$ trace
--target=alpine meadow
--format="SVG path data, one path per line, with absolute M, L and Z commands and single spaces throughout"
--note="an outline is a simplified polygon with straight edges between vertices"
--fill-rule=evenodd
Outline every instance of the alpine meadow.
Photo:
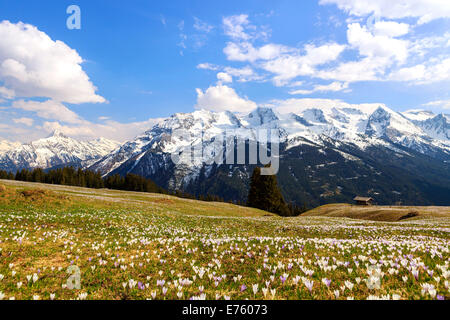
M 0 0 L 0 301 L 17 311 L 28 300 L 36 314 L 63 315 L 75 310 L 81 315 L 93 315 L 82 307 L 95 302 L 98 315 L 123 312 L 126 317 L 159 313 L 169 319 L 275 319 L 312 312 L 334 317 L 339 313 L 386 316 L 388 308 L 364 306 L 365 300 L 398 300 L 393 307 L 405 317 L 422 306 L 414 300 L 431 300 L 430 311 L 443 306 L 450 298 L 450 8 L 449 0 L 315 0 L 143 1 L 64 1 Z M 63 300 L 65 311 L 41 311 L 37 308 L 55 306 Z

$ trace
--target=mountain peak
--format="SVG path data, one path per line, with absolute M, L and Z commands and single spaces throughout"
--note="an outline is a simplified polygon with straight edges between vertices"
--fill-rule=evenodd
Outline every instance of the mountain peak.
M 404 116 L 410 120 L 415 121 L 425 121 L 434 117 L 435 117 L 435 114 L 431 111 L 429 111 L 421 109 L 411 109 L 413 110 L 408 110 L 401 113 Z
M 307 109 L 302 112 L 303 118 L 305 118 L 307 121 L 315 123 L 321 123 L 325 124 L 328 123 L 325 117 L 323 110 L 322 110 L 318 108 L 311 108 Z
M 66 136 L 59 130 L 55 130 L 49 137 L 36 140 L 30 142 L 9 150 L 5 153 L 0 153 L 0 167 L 2 170 L 15 171 L 25 168 L 40 168 L 44 169 L 71 164 L 75 167 L 79 166 L 83 167 L 93 163 L 92 162 L 97 161 L 117 148 L 118 143 L 104 139 L 99 139 L 91 141 L 80 141 Z
M 447 121 L 448 117 L 447 115 L 443 113 L 441 113 L 437 114 L 434 118 L 431 118 L 437 120 L 442 121 Z
M 68 138 L 63 132 L 58 129 L 55 129 L 48 137 L 48 138 L 55 137 Z
M 17 142 L 13 142 L 6 140 L 1 140 L 0 138 L 0 153 L 3 153 L 12 150 L 21 146 L 21 143 Z
M 265 107 L 258 107 L 248 115 L 249 120 L 250 119 L 255 119 L 255 120 L 260 123 L 257 124 L 262 125 L 279 119 L 271 108 Z

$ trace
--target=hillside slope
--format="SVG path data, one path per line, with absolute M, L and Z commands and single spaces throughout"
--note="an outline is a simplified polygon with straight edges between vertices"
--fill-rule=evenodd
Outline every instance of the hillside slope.
M 450 218 L 450 207 L 443 207 L 431 206 L 427 207 L 413 206 L 370 206 L 366 207 L 347 204 L 329 204 L 316 208 L 305 213 L 301 216 L 308 217 L 334 217 L 358 219 L 365 220 L 394 222 L 412 219 L 429 218 Z
M 273 214 L 256 209 L 219 202 L 206 202 L 180 198 L 168 195 L 103 189 L 91 189 L 78 187 L 5 180 L 0 180 L 0 185 L 5 185 L 9 191 L 9 195 L 6 200 L 21 205 L 35 205 L 39 208 L 55 204 L 59 207 L 72 207 L 91 208 L 124 209 L 136 211 L 151 212 L 161 212 L 177 214 L 209 216 L 250 217 L 275 216 Z M 19 194 L 25 190 L 37 192 L 37 197 L 21 197 L 17 198 L 15 194 Z M 3 195 L 0 199 L 0 205 L 5 204 L 5 196 Z M 60 201 L 61 198 L 66 201 Z
M 282 220 L 283 219 L 273 214 L 257 209 L 239 206 L 230 203 L 214 202 L 209 202 L 180 198 L 168 195 L 103 189 L 91 189 L 78 187 L 5 180 L 0 180 L 0 185 L 7 186 L 7 192 L 0 195 L 0 206 L 10 205 L 17 206 L 33 206 L 40 209 L 55 206 L 59 208 L 74 208 L 83 209 L 87 208 L 127 210 L 132 210 L 136 212 L 155 213 L 153 212 L 185 215 L 219 217 L 270 217 Z M 433 218 L 450 218 L 450 207 L 428 206 L 375 206 L 365 207 L 341 203 L 324 205 L 308 211 L 296 218 L 289 218 L 284 220 L 306 219 L 313 217 L 347 218 L 371 221 L 398 222 L 400 221 Z M 27 195 L 23 196 L 24 191 Z

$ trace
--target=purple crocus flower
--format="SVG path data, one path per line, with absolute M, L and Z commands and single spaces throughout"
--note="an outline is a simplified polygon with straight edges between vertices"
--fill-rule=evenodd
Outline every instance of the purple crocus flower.
M 419 278 L 419 271 L 418 269 L 414 269 L 413 271 L 412 269 L 412 273 L 414 277 L 416 280 L 417 282 Z
M 165 283 L 165 280 L 157 280 L 157 286 L 159 286 L 163 287 Z

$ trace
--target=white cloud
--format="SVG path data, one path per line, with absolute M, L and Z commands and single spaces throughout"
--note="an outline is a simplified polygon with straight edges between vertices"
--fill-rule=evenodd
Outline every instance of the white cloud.
M 225 34 L 230 37 L 235 39 L 242 40 L 249 40 L 250 36 L 245 32 L 245 27 L 249 25 L 248 15 L 243 14 L 239 15 L 236 15 L 223 18 L 223 25 Z
M 400 81 L 412 84 L 424 84 L 442 81 L 450 80 L 450 61 L 447 49 L 450 43 L 450 33 L 425 37 L 416 33 L 409 35 L 411 27 L 408 23 L 393 21 L 383 21 L 382 18 L 393 19 L 418 18 L 418 25 L 440 18 L 450 18 L 450 1 L 444 0 L 400 0 L 396 1 L 386 0 L 321 0 L 319 4 L 335 4 L 341 9 L 353 16 L 348 20 L 352 22 L 348 25 L 347 36 L 349 47 L 358 51 L 360 56 L 358 60 L 341 62 L 338 66 L 331 69 L 322 68 L 315 74 L 317 78 L 349 82 L 366 81 Z M 360 24 L 362 19 L 370 16 L 365 27 Z
M 135 137 L 145 131 L 148 130 L 160 121 L 162 119 L 149 119 L 145 121 L 126 123 L 120 123 L 112 120 L 108 120 L 103 123 L 94 123 L 86 121 L 82 124 L 78 125 L 65 125 L 55 121 L 48 121 L 43 124 L 41 131 L 44 135 L 50 133 L 57 129 L 63 133 L 74 138 L 83 139 L 91 139 L 101 137 L 121 142 L 124 142 Z
M 183 20 L 181 20 L 177 26 L 180 31 L 183 31 L 185 26 L 185 21 Z
M 160 16 L 160 20 L 163 25 L 166 26 L 167 25 L 166 18 L 165 19 L 164 15 L 161 14 Z
M 225 85 L 219 85 L 209 87 L 204 93 L 201 89 L 197 89 L 197 102 L 196 109 L 203 109 L 220 112 L 220 111 L 243 112 L 251 111 L 257 107 L 256 103 L 245 98 L 241 98 L 235 91 L 235 90 Z
M 311 45 L 305 45 L 306 54 L 303 58 L 310 64 L 314 66 L 324 64 L 336 60 L 342 52 L 346 47 L 345 45 L 341 45 L 336 43 L 330 43 L 319 46 Z
M 82 103 L 99 103 L 106 102 L 104 98 L 96 94 L 96 88 L 81 67 L 83 60 L 75 50 L 70 48 L 62 41 L 53 41 L 48 35 L 31 25 L 20 22 L 15 24 L 3 20 L 0 24 L 0 81 L 3 81 L 5 87 L 10 90 L 14 90 L 16 97 L 46 97 L 58 101 L 77 104 Z
M 289 47 L 281 44 L 269 43 L 262 45 L 255 44 L 260 28 L 252 24 L 248 15 L 239 15 L 223 18 L 225 34 L 232 39 L 226 43 L 223 51 L 228 61 L 248 62 L 249 66 L 238 68 L 201 65 L 203 69 L 219 70 L 227 73 L 238 81 L 259 81 L 271 78 L 275 86 L 300 87 L 296 90 L 291 90 L 290 94 L 310 94 L 316 92 L 334 92 L 341 91 L 348 92 L 349 83 L 365 81 L 404 81 L 413 84 L 422 84 L 450 80 L 450 61 L 447 49 L 450 45 L 450 33 L 425 37 L 419 33 L 410 31 L 414 26 L 404 21 L 392 21 L 404 17 L 416 17 L 422 21 L 431 15 L 424 10 L 424 1 L 413 0 L 419 7 L 412 6 L 407 1 L 362 0 L 360 5 L 359 1 L 347 0 L 325 0 L 320 3 L 336 3 L 351 14 L 347 28 L 347 43 L 343 44 L 332 42 L 319 45 L 310 43 L 300 48 Z M 294 83 L 304 82 L 307 78 L 326 80 L 332 82 L 327 85 L 312 83 L 312 88 L 305 88 Z M 365 26 L 361 21 L 370 15 Z M 430 10 L 437 9 L 433 3 Z M 346 55 L 341 54 L 345 51 Z
M 88 121 L 77 116 L 81 121 L 74 123 L 64 122 L 56 118 L 48 119 L 41 122 L 26 117 L 13 119 L 9 123 L 23 124 L 27 127 L 20 127 L 13 125 L 0 123 L 0 132 L 10 140 L 27 142 L 47 136 L 52 132 L 57 129 L 67 135 L 77 139 L 86 140 L 95 139 L 101 137 L 121 142 L 127 141 L 148 130 L 163 119 L 159 118 L 155 119 L 149 119 L 142 121 L 136 121 L 128 123 L 122 123 L 112 120 L 108 117 L 99 117 L 99 123 Z
M 263 39 L 267 39 L 271 32 L 267 27 L 263 26 L 259 27 L 259 28 L 251 24 L 246 14 L 237 15 L 229 16 L 223 18 L 223 26 L 225 35 L 235 40 L 241 41 L 245 41 L 254 40 L 259 38 Z
M 446 0 L 362 0 L 320 0 L 319 4 L 336 4 L 340 9 L 345 11 L 354 16 L 362 17 L 370 15 L 374 15 L 380 17 L 385 17 L 391 19 L 399 19 L 411 17 L 419 19 L 417 23 L 421 24 L 426 23 L 439 18 L 450 18 L 450 1 Z
M 251 67 L 247 66 L 242 68 L 238 68 L 226 67 L 225 70 L 226 72 L 234 76 L 236 76 L 240 77 L 244 76 L 248 77 L 254 75 L 254 71 Z
M 227 73 L 223 72 L 219 72 L 217 75 L 218 80 L 222 83 L 229 83 L 233 82 L 232 76 Z
M 422 58 L 431 51 L 436 54 L 436 49 L 441 50 L 445 52 L 450 45 L 450 32 L 446 32 L 443 36 L 437 35 L 432 36 L 419 38 L 411 41 L 410 52 L 417 57 Z
M 28 128 L 8 124 L 0 123 L 0 133 L 2 133 L 2 138 L 0 138 L 0 140 L 5 139 L 10 140 L 8 141 L 26 142 L 30 141 L 30 137 L 32 139 L 37 138 L 35 130 L 31 130 Z
M 402 68 L 393 72 L 389 75 L 391 80 L 402 81 L 417 81 L 424 78 L 425 76 L 426 71 L 426 67 L 424 65 L 420 64 L 415 66 Z
M 402 65 L 406 63 L 409 53 L 410 41 L 397 39 L 384 35 L 380 30 L 376 36 L 364 26 L 362 26 L 358 23 L 353 23 L 348 26 L 347 35 L 349 47 L 358 50 L 359 55 L 361 56 L 360 60 L 343 62 L 334 68 L 318 70 L 315 74 L 317 78 L 347 82 L 384 80 L 386 76 L 386 70 L 396 64 Z M 390 34 L 400 34 L 405 27 L 398 27 L 399 30 L 393 31 L 391 30 Z M 378 30 L 387 29 L 379 26 Z M 378 23 L 373 26 L 375 30 L 377 27 Z M 384 34 L 390 33 L 384 30 Z
M 255 48 L 252 44 L 248 42 L 244 42 L 240 43 L 229 42 L 223 50 L 228 60 L 233 61 L 245 61 L 254 62 L 257 60 L 270 60 L 279 57 L 281 54 L 292 51 L 294 50 L 285 46 L 274 44 L 268 44 L 263 46 L 259 48 Z
M 221 70 L 220 74 L 221 73 L 225 73 L 233 77 L 237 78 L 237 82 L 259 81 L 264 79 L 264 77 L 258 74 L 254 71 L 252 67 L 248 66 L 242 67 L 243 68 L 226 67 L 215 65 L 208 63 L 204 63 L 197 65 L 198 69 L 217 71 Z
M 273 43 L 269 43 L 256 48 L 251 41 L 259 37 L 261 33 L 256 26 L 250 24 L 248 15 L 241 14 L 224 18 L 223 22 L 225 33 L 233 40 L 227 44 L 223 51 L 229 61 L 251 62 L 255 67 L 263 69 L 274 74 L 273 81 L 278 86 L 288 85 L 291 80 L 300 76 L 312 76 L 315 72 L 317 66 L 323 65 L 336 60 L 347 46 L 334 43 L 330 43 L 318 46 L 311 44 L 304 45 L 303 50 Z M 269 33 L 262 33 L 267 36 Z M 247 77 L 246 82 L 250 79 Z M 262 79 L 259 75 L 258 79 Z
M 370 58 L 365 58 L 358 61 L 353 61 L 341 63 L 340 65 L 335 68 L 329 69 L 320 70 L 314 75 L 318 78 L 330 80 L 335 80 L 347 82 L 370 81 L 379 80 L 377 74 L 384 72 L 385 67 L 390 62 L 383 58 L 372 59 Z
M 237 78 L 238 78 L 238 82 L 259 81 L 263 80 L 264 78 L 263 76 L 259 75 L 249 66 L 246 66 L 242 68 L 236 68 L 228 67 L 224 68 L 225 72 Z
M 374 24 L 373 28 L 374 30 L 373 31 L 375 36 L 397 37 L 399 37 L 405 35 L 409 33 L 409 25 L 405 23 L 400 23 L 392 21 L 379 21 Z
M 371 58 L 376 57 L 381 57 L 389 59 L 392 58 L 401 63 L 405 62 L 408 56 L 408 46 L 409 42 L 406 40 L 395 39 L 385 35 L 373 35 L 366 27 L 362 26 L 358 23 L 353 23 L 348 26 L 347 36 L 349 44 L 354 48 L 359 50 L 360 54 Z M 379 23 L 374 26 L 376 27 Z
M 211 32 L 214 28 L 214 26 L 210 25 L 196 17 L 194 17 L 194 29 L 201 32 L 207 33 Z
M 450 110 L 450 99 L 446 100 L 440 100 L 432 101 L 428 103 L 424 104 L 424 106 L 438 107 L 443 109 Z
M 301 95 L 309 94 L 317 92 L 335 92 L 342 91 L 348 89 L 349 84 L 336 81 L 326 85 L 316 85 L 310 90 L 303 90 L 301 89 L 288 92 L 292 95 L 303 94 Z
M 13 119 L 13 122 L 17 124 L 22 124 L 28 126 L 32 126 L 34 122 L 35 121 L 31 118 L 23 117 L 21 118 L 17 118 Z
M 402 81 L 410 81 L 419 84 L 430 83 L 450 80 L 450 57 L 441 61 L 438 59 L 433 59 L 427 63 L 417 65 L 409 67 L 402 68 L 393 72 L 389 76 L 389 80 Z
M 198 64 L 197 67 L 199 69 L 208 70 L 212 70 L 214 71 L 219 70 L 219 67 L 213 64 L 207 63 L 200 63 L 202 64 Z
M 0 122 L 0 131 L 6 139 L 13 141 L 29 142 L 47 136 L 52 132 L 57 129 L 67 135 L 77 139 L 86 140 L 95 139 L 101 137 L 121 142 L 127 141 L 148 130 L 163 119 L 159 118 L 140 121 L 136 121 L 128 123 L 122 123 L 109 119 L 109 117 L 100 117 L 100 123 L 91 122 L 84 119 L 78 123 L 64 123 L 56 119 L 55 120 L 49 119 L 42 122 L 25 117 L 13 119 L 5 124 Z M 16 124 L 25 124 L 24 128 Z M 15 123 L 16 125 L 9 124 Z
M 13 99 L 15 96 L 15 91 L 11 89 L 5 88 L 7 87 L 0 87 L 0 97 L 2 97 L 8 99 Z
M 84 122 L 77 114 L 69 109 L 61 103 L 52 100 L 48 100 L 43 102 L 33 101 L 18 100 L 13 102 L 11 106 L 17 109 L 21 109 L 26 111 L 35 112 L 38 117 L 46 119 L 57 120 L 73 124 Z
M 426 76 L 424 80 L 427 82 L 431 82 L 446 81 L 450 80 L 450 58 L 447 58 L 441 61 L 438 58 L 436 63 L 435 64 L 433 60 L 431 65 L 428 65 L 427 71 L 426 72 Z
M 345 45 L 341 45 L 334 43 L 322 45 L 321 46 L 307 45 L 305 47 L 306 52 L 304 55 L 298 54 L 284 55 L 276 59 L 264 63 L 262 68 L 275 74 L 274 81 L 276 85 L 281 86 L 286 84 L 291 80 L 299 76 L 313 76 L 316 72 L 315 67 L 321 65 L 331 62 L 336 60 L 345 48 Z

